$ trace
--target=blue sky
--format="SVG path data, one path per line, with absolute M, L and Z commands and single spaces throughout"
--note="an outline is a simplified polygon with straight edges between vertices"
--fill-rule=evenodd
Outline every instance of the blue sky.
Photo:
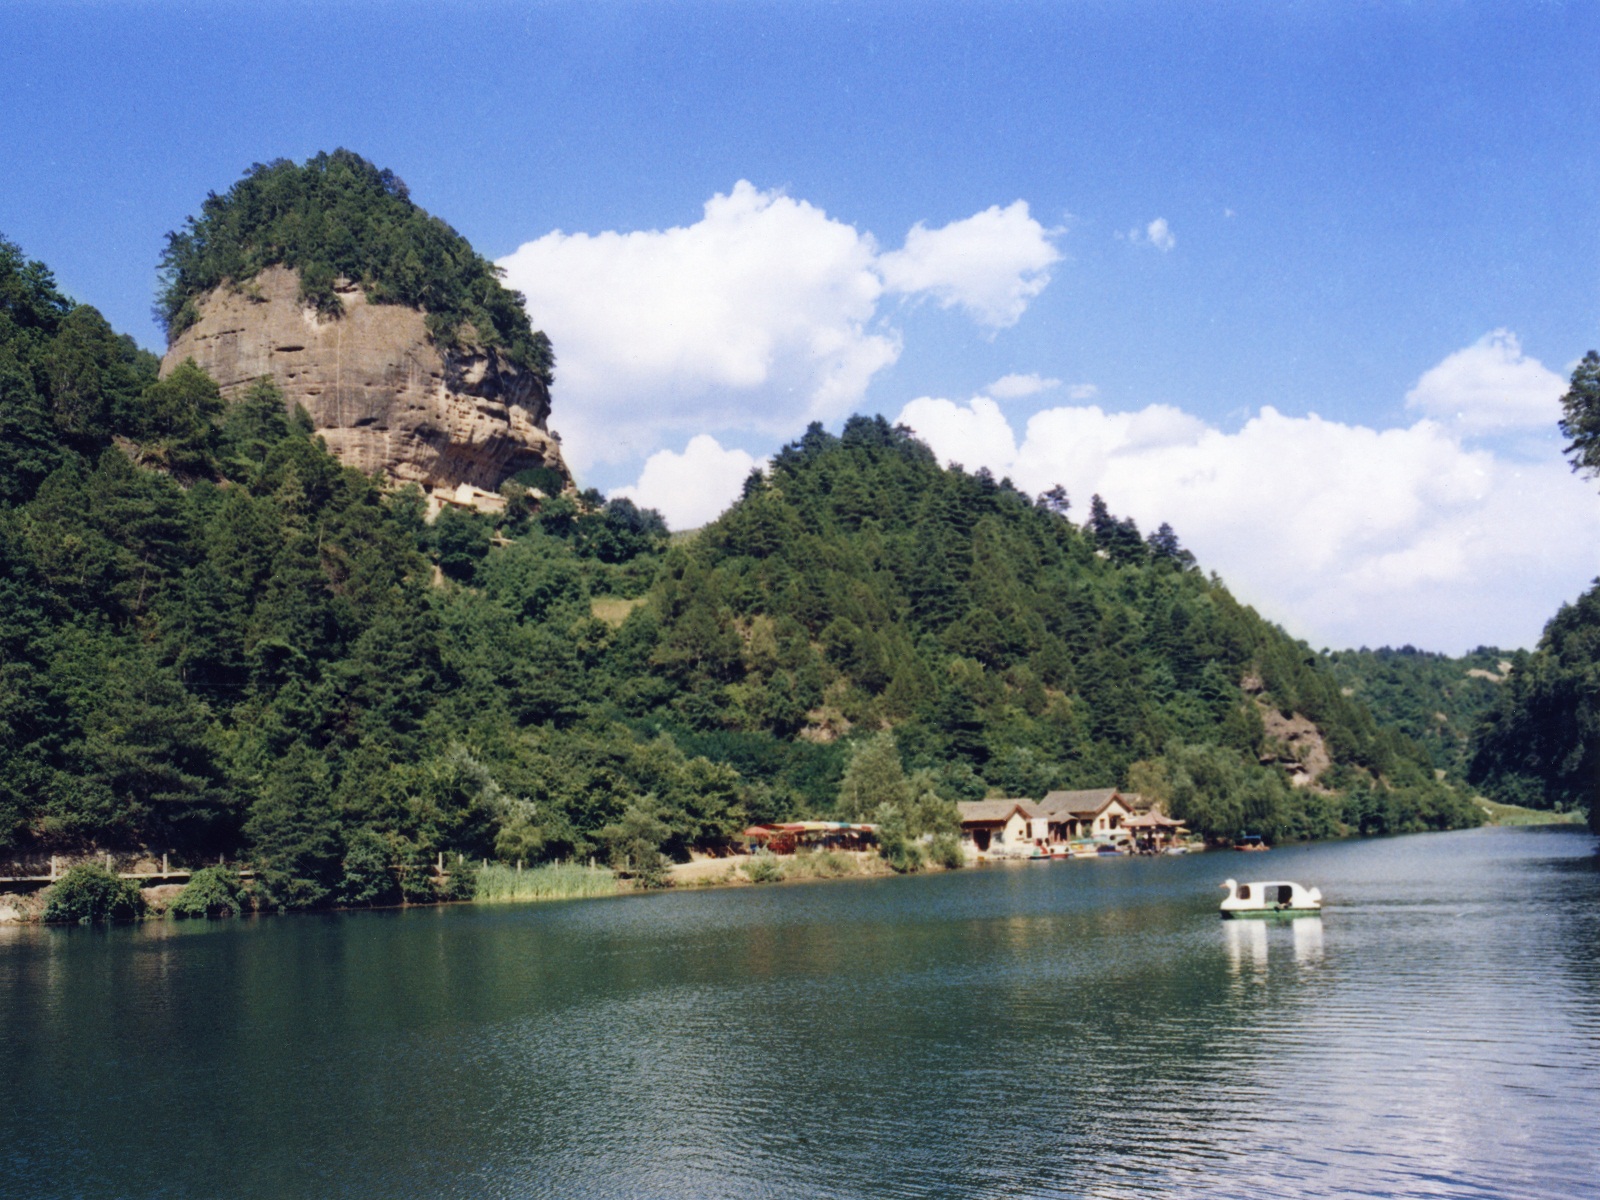
M 162 235 L 253 162 L 347 146 L 402 175 L 416 199 L 509 267 L 557 343 L 556 411 L 583 480 L 656 502 L 681 526 L 709 516 L 741 472 L 817 414 L 834 423 L 851 408 L 908 417 L 942 454 L 1035 484 L 1061 477 L 1083 510 L 1093 489 L 1146 525 L 1165 518 L 1249 601 L 1318 645 L 1409 641 L 1439 649 L 1531 642 L 1549 613 L 1600 571 L 1596 488 L 1563 476 L 1551 407 L 1575 358 L 1600 342 L 1599 6 L 1570 4 L 552 4 L 0 4 L 0 232 L 54 268 L 62 286 L 155 349 L 161 340 L 149 314 Z M 734 364 L 691 327 L 730 313 L 741 322 L 747 357 Z M 657 279 L 630 310 L 606 305 L 636 278 Z M 820 365 L 832 353 L 855 355 L 851 371 Z M 915 226 L 945 238 L 906 242 Z

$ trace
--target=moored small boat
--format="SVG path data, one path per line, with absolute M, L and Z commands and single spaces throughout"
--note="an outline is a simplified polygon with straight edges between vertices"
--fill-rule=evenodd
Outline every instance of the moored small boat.
M 1297 883 L 1286 881 L 1261 881 L 1241 884 L 1230 878 L 1220 885 L 1229 892 L 1219 906 L 1222 918 L 1263 917 L 1283 916 L 1289 917 L 1320 915 L 1322 898 L 1319 888 L 1313 887 L 1308 889 Z

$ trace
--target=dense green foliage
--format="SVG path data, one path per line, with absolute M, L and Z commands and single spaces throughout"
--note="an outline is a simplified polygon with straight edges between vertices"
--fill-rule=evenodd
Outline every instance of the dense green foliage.
M 1600 352 L 1591 350 L 1584 356 L 1571 377 L 1569 389 L 1562 399 L 1563 415 L 1559 422 L 1559 430 L 1569 441 L 1566 452 L 1571 461 L 1573 469 L 1593 477 L 1600 476 Z
M 165 277 L 156 311 L 173 337 L 197 319 L 196 298 L 224 283 L 243 288 L 266 266 L 279 264 L 299 271 L 302 300 L 330 317 L 343 311 L 335 286 L 340 278 L 357 283 L 372 303 L 402 304 L 426 311 L 430 335 L 444 347 L 470 340 L 500 350 L 508 359 L 550 381 L 554 358 L 547 338 L 531 328 L 521 295 L 502 286 L 497 267 L 477 254 L 460 234 L 413 203 L 402 180 L 343 149 L 315 156 L 302 165 L 285 160 L 253 165 L 225 195 L 211 194 L 183 231 L 170 233 L 162 261 Z
M 1208 835 L 1312 836 L 1339 829 L 1344 795 L 1369 796 L 1432 825 L 1471 819 L 1455 793 L 1435 786 L 1425 750 L 1375 722 L 1313 655 L 1204 577 L 1167 527 L 1148 538 L 1097 503 L 1080 529 L 1060 488 L 1034 501 L 1004 481 L 939 466 L 924 445 L 878 418 L 853 418 L 836 437 L 815 426 L 748 481 L 742 501 L 696 537 L 669 542 L 659 516 L 594 494 L 545 500 L 517 487 L 496 517 L 449 510 L 430 526 L 416 489 L 389 490 L 336 462 L 266 380 L 226 409 L 203 373 L 189 368 L 155 383 L 152 362 L 56 293 L 45 270 L 8 249 L 0 270 L 0 423 L 30 433 L 0 468 L 0 846 L 23 854 L 115 845 L 250 860 L 252 904 L 280 909 L 460 898 L 484 875 L 463 863 L 607 861 L 647 885 L 693 848 L 723 845 L 749 821 L 839 815 L 878 820 L 897 866 L 949 855 L 954 800 L 1156 779 Z M 1288 788 L 1262 718 L 1266 705 L 1312 718 L 1328 741 L 1333 792 Z
M 243 889 L 239 873 L 223 867 L 208 867 L 195 871 L 182 891 L 174 900 L 167 910 L 169 914 L 177 918 L 220 918 L 238 916 L 244 911 Z
M 838 816 L 853 821 L 865 821 L 878 825 L 878 838 L 883 858 L 898 872 L 918 871 L 924 860 L 924 846 L 931 844 L 940 861 L 949 866 L 952 848 L 959 859 L 959 816 L 955 801 L 943 794 L 937 775 L 926 767 L 907 775 L 893 734 L 884 731 L 858 743 L 843 770 L 837 804 Z
M 1484 716 L 1496 702 L 1501 690 L 1502 665 L 1512 656 L 1493 647 L 1480 647 L 1459 658 L 1405 647 L 1330 652 L 1325 659 L 1333 677 L 1357 699 L 1366 704 L 1380 724 L 1396 730 L 1427 748 L 1434 766 L 1456 781 L 1465 780 L 1471 755 L 1471 738 Z
M 1385 796 L 1435 788 L 1427 753 L 1406 738 L 1379 727 L 1365 707 L 1345 696 L 1314 654 L 1233 600 L 1220 583 L 1201 574 L 1168 527 L 1144 539 L 1131 520 L 1114 518 L 1097 497 L 1082 529 L 1065 519 L 1066 496 L 1059 488 L 1033 501 L 1003 480 L 938 467 L 925 446 L 879 419 L 853 418 L 837 438 L 815 426 L 777 456 L 769 474 L 750 479 L 742 501 L 693 541 L 670 552 L 649 613 L 659 627 L 652 660 L 677 688 L 655 702 L 655 720 L 778 738 L 848 736 L 892 724 L 907 768 L 928 770 L 947 799 L 993 794 L 1039 796 L 1051 788 L 1123 785 L 1133 764 L 1183 760 L 1190 747 L 1217 747 L 1268 797 L 1263 811 L 1199 823 L 1213 837 L 1237 835 L 1236 818 L 1268 836 L 1316 835 L 1338 828 L 1340 807 L 1315 789 L 1290 791 L 1278 769 L 1258 765 L 1274 749 L 1263 725 L 1261 704 L 1306 715 L 1319 725 L 1335 764 L 1326 781 L 1341 791 L 1361 781 Z M 1447 788 L 1453 823 L 1474 823 L 1478 813 Z M 1260 705 L 1242 686 L 1252 675 L 1263 690 Z
M 95 457 L 109 445 L 113 434 L 142 434 L 146 411 L 141 394 L 154 383 L 159 363 L 155 356 L 139 350 L 130 337 L 116 335 L 95 308 L 74 304 L 55 289 L 53 276 L 42 263 L 26 261 L 17 246 L 0 237 L 0 504 L 13 504 L 32 497 L 44 479 L 64 464 Z
M 144 912 L 144 901 L 136 881 L 123 879 L 108 868 L 94 864 L 83 864 L 71 868 L 49 890 L 42 920 L 49 923 L 103 923 L 135 920 Z
M 1563 606 L 1547 625 L 1535 652 L 1515 654 L 1507 684 L 1476 734 L 1470 778 L 1496 801 L 1533 808 L 1587 812 L 1591 828 L 1600 833 L 1600 661 L 1600 584 L 1600 580 L 1574 603 Z M 1600 353 L 1590 350 L 1576 367 L 1564 399 L 1560 431 L 1571 440 L 1566 450 L 1574 471 L 1600 477 Z
M 1536 651 L 1515 653 L 1511 673 L 1495 706 L 1488 713 L 1476 739 L 1470 777 L 1491 798 L 1502 803 L 1562 811 L 1587 811 L 1592 825 L 1600 829 L 1600 806 L 1594 803 L 1600 781 L 1600 588 L 1597 584 L 1572 604 L 1564 605 L 1547 626 Z

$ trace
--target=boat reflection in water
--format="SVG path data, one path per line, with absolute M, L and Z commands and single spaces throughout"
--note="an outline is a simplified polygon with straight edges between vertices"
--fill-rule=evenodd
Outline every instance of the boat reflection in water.
M 1230 969 L 1237 976 L 1247 964 L 1254 970 L 1265 972 L 1269 959 L 1269 925 L 1259 921 L 1229 921 L 1222 923 Z M 1317 916 L 1295 918 L 1288 922 L 1292 934 L 1294 958 L 1297 964 L 1310 965 L 1321 961 L 1324 953 L 1322 917 Z
M 1226 932 L 1229 961 L 1232 973 L 1239 974 L 1247 959 L 1254 968 L 1265 971 L 1268 961 L 1267 925 L 1259 922 L 1241 922 L 1229 921 L 1222 926 Z
M 1299 964 L 1309 964 L 1320 962 L 1323 956 L 1323 922 L 1320 916 L 1295 918 L 1290 922 L 1293 936 L 1295 957 Z

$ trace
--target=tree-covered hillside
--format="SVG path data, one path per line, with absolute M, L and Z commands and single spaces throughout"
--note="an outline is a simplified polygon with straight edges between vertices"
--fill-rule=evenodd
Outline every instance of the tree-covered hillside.
M 1485 714 L 1496 703 L 1511 655 L 1492 647 L 1480 647 L 1465 655 L 1456 657 L 1406 647 L 1333 651 L 1326 658 L 1333 676 L 1349 694 L 1366 704 L 1380 724 L 1396 730 L 1427 748 L 1433 765 L 1458 782 L 1466 780 L 1471 754 L 1471 740 Z
M 1501 802 L 1560 811 L 1588 811 L 1592 824 L 1600 825 L 1600 807 L 1593 804 L 1600 781 L 1600 587 L 1595 587 L 1556 613 L 1534 653 L 1517 652 L 1504 690 L 1480 727 L 1470 768 L 1471 779 L 1489 796 Z
M 987 793 L 1039 795 L 1049 788 L 1132 783 L 1218 837 L 1248 829 L 1279 837 L 1362 829 L 1439 827 L 1474 819 L 1475 810 L 1434 782 L 1425 750 L 1375 723 L 1307 650 L 1236 602 L 1162 529 L 1148 539 L 1096 503 L 1080 529 L 1059 490 L 1033 501 L 1004 481 L 939 467 L 924 445 L 878 418 L 853 418 L 837 438 L 813 426 L 713 526 L 670 546 L 659 516 L 594 494 L 542 500 L 509 483 L 507 511 L 494 517 L 449 508 L 430 526 L 416 489 L 392 490 L 336 462 L 266 380 L 233 406 L 191 365 L 156 382 L 153 360 L 56 292 L 48 271 L 5 244 L 0 264 L 0 794 L 0 857 L 100 846 L 249 856 L 269 902 L 289 907 L 431 895 L 427 866 L 440 852 L 514 860 L 598 855 L 650 841 L 671 856 L 723 841 L 750 820 L 835 813 L 850 754 L 892 728 L 903 764 L 943 802 Z M 1315 720 L 1333 760 L 1315 788 L 1291 789 L 1274 738 L 1274 710 Z
M 1249 827 L 1274 836 L 1331 833 L 1345 817 L 1369 828 L 1418 828 L 1476 820 L 1456 794 L 1435 784 L 1425 750 L 1375 723 L 1368 709 L 1346 697 L 1310 651 L 1236 602 L 1218 580 L 1203 575 L 1166 525 L 1146 538 L 1093 497 L 1085 526 L 1073 524 L 1062 488 L 1033 500 L 1003 480 L 939 467 L 925 445 L 879 418 L 852 418 L 839 438 L 814 427 L 778 454 L 769 473 L 750 477 L 742 500 L 690 544 L 671 551 L 642 623 L 652 622 L 657 688 L 640 715 L 730 741 L 765 737 L 823 741 L 890 724 L 909 763 L 936 771 L 953 794 L 1040 795 L 1051 788 L 1133 785 L 1167 799 L 1196 826 L 1219 837 Z M 1259 764 L 1286 758 L 1273 712 L 1314 720 L 1334 763 L 1314 788 L 1289 789 L 1284 770 Z M 1344 813 L 1343 796 L 1362 812 Z
M 1494 800 L 1539 808 L 1587 812 L 1591 828 L 1600 833 L 1600 585 L 1599 581 L 1573 603 L 1563 606 L 1549 622 L 1535 652 L 1514 654 L 1508 681 L 1477 732 L 1469 774 L 1472 781 Z M 1590 350 L 1574 370 L 1563 404 L 1560 432 L 1571 440 L 1566 451 L 1575 471 L 1600 479 L 1600 353 Z
M 299 271 L 302 300 L 332 317 L 343 311 L 335 286 L 340 277 L 358 283 L 372 303 L 402 304 L 425 310 L 430 335 L 443 346 L 456 346 L 469 325 L 478 344 L 498 348 L 510 361 L 536 373 L 549 384 L 554 360 L 547 337 L 531 328 L 522 296 L 499 283 L 499 271 L 447 224 L 414 205 L 402 180 L 343 149 L 315 156 L 301 166 L 285 159 L 254 166 L 224 195 L 211 194 L 183 231 L 170 233 L 162 262 L 165 276 L 156 312 L 173 337 L 196 320 L 195 298 L 223 284 L 244 288 L 266 266 L 279 264 Z

